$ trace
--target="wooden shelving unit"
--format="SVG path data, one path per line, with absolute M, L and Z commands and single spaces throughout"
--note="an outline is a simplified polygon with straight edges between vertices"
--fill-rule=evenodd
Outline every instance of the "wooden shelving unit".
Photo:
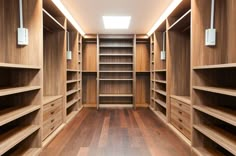
M 191 104 L 190 96 L 191 86 L 190 84 L 191 80 L 191 57 L 190 59 L 191 53 L 191 25 L 192 27 L 191 20 L 191 0 L 184 0 L 169 16 L 166 21 L 166 40 L 167 62 L 168 67 L 167 72 L 167 93 L 169 97 L 167 101 L 168 109 L 168 119 L 173 126 L 182 134 L 181 138 L 191 140 L 191 124 L 190 120 L 191 114 L 191 108 L 190 110 Z M 179 114 L 176 112 L 181 112 Z
M 235 130 L 236 122 L 236 114 L 235 116 L 236 106 L 235 104 L 236 100 L 236 84 L 234 78 L 236 75 L 235 68 L 236 56 L 234 52 L 236 47 L 234 43 L 236 41 L 234 28 L 236 24 L 234 16 L 236 12 L 233 8 L 235 8 L 236 4 L 231 0 L 222 1 L 218 0 L 215 1 L 215 28 L 217 31 L 217 45 L 212 47 L 206 47 L 202 41 L 205 36 L 205 29 L 209 27 L 210 15 L 211 1 L 199 0 L 192 0 L 192 38 L 192 107 L 193 107 L 192 111 L 193 115 L 192 122 L 193 123 L 192 128 L 193 132 L 192 137 L 193 154 L 198 155 L 228 155 L 226 156 L 236 155 L 236 128 Z M 221 19 L 222 15 L 228 18 L 226 19 Z M 227 21 L 227 24 L 223 25 L 221 24 Z M 224 42 L 229 41 L 231 42 Z
M 163 121 L 167 122 L 168 111 L 167 98 L 168 100 L 167 89 L 167 78 L 166 59 L 161 61 L 161 51 L 166 49 L 166 45 L 163 42 L 166 30 L 166 21 L 164 21 L 161 25 L 154 33 L 151 38 L 151 47 L 152 49 L 151 54 L 152 60 L 151 64 L 152 72 L 151 76 L 152 94 L 152 102 L 151 106 L 154 113 L 158 115 Z
M 67 75 L 66 81 L 69 82 L 73 82 L 71 83 L 66 83 L 66 106 L 65 104 L 66 112 L 66 116 L 65 118 L 67 123 L 72 120 L 82 107 L 81 98 L 82 92 L 81 88 L 82 88 L 81 80 L 82 71 L 81 73 L 82 66 L 81 68 L 82 62 L 82 46 L 82 37 L 68 20 L 67 21 L 67 50 L 73 51 L 72 52 L 72 59 L 67 59 L 67 67 L 66 71 Z
M 1 42 L 0 51 L 0 74 L 2 75 L 0 79 L 0 151 L 0 155 L 18 155 L 18 151 L 35 149 L 39 152 L 41 145 L 41 115 L 40 117 L 42 98 L 42 87 L 41 83 L 42 77 L 42 62 L 43 54 L 42 47 L 43 43 L 42 32 L 42 0 L 37 0 L 33 1 L 29 0 L 24 0 L 23 5 L 24 19 L 24 27 L 28 28 L 29 32 L 29 44 L 26 46 L 18 46 L 17 43 L 16 31 L 19 26 L 17 21 L 19 20 L 18 13 L 18 2 L 3 0 L 0 5 L 1 14 L 0 21 L 5 24 L 0 31 L 0 38 Z M 11 10 L 11 14 L 9 14 L 9 9 Z M 33 13 L 36 16 L 32 16 Z
M 113 104 L 118 105 L 122 105 L 133 104 L 133 107 L 135 107 L 135 102 L 134 89 L 136 84 L 135 79 L 136 75 L 134 70 L 135 66 L 135 58 L 134 53 L 135 37 L 131 35 L 124 38 L 115 36 L 103 35 L 99 35 L 98 38 L 98 44 L 97 42 L 98 47 L 97 77 L 97 91 L 98 89 L 97 96 L 97 108 L 99 108 L 100 104 L 107 105 L 111 105 Z M 110 81 L 104 81 L 104 79 L 108 80 Z M 120 64 L 124 62 L 124 64 Z M 102 62 L 102 64 L 99 63 Z
M 82 95 L 82 102 L 85 107 L 96 107 L 97 103 L 97 59 L 97 35 L 89 35 L 89 37 L 85 36 L 84 40 L 83 38 L 82 57 L 82 86 L 83 90 Z
M 136 107 L 148 107 L 150 103 L 150 40 L 144 35 L 136 35 L 136 41 L 135 46 L 136 52 L 135 50 L 136 60 L 136 70 L 135 68 L 136 76 L 136 97 L 135 95 L 136 101 Z
M 43 10 L 42 8 L 43 15 L 43 104 L 43 122 L 42 126 L 43 130 L 42 141 L 45 146 L 45 142 L 49 142 L 54 138 L 50 136 L 56 135 L 59 128 L 63 123 L 65 119 L 65 99 L 66 101 L 65 92 L 66 88 L 65 84 L 66 80 L 66 76 L 65 72 L 66 68 L 66 19 L 62 13 L 48 0 L 43 0 Z M 47 7 L 50 5 L 52 7 Z

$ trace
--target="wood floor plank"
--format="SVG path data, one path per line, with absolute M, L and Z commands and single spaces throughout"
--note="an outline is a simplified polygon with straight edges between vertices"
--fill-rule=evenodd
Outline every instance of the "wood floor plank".
M 41 155 L 46 156 L 122 156 L 191 156 L 191 149 L 186 145 L 159 119 L 147 108 L 143 108 L 135 110 L 131 109 L 102 109 L 98 111 L 93 108 L 84 108 L 75 118 L 73 121 L 66 126 L 52 142 L 43 150 Z

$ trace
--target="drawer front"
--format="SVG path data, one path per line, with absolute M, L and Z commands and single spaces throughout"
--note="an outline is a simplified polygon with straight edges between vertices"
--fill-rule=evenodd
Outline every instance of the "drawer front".
M 190 122 L 191 122 L 190 118 L 190 114 L 189 114 L 174 106 L 172 106 L 171 109 L 171 116 L 176 117 L 179 121 L 179 122 L 183 123 L 186 127 L 187 128 L 191 129 L 190 128 Z
M 62 110 L 62 98 L 59 99 L 54 101 L 47 104 L 43 106 L 43 119 L 44 123 L 47 119 L 49 119 L 56 114 L 58 114 L 56 113 Z
M 183 124 L 178 121 L 178 119 L 172 116 L 171 117 L 171 124 L 177 129 L 185 136 L 189 139 L 190 139 L 191 135 L 190 129 L 189 131 Z
M 191 111 L 190 105 L 184 103 L 180 101 L 176 100 L 172 98 L 171 99 L 171 106 L 174 106 L 178 108 L 182 111 L 190 115 L 190 111 Z
M 43 139 L 44 139 L 49 136 L 52 132 L 56 130 L 56 128 L 60 126 L 62 123 L 62 111 L 59 112 L 49 119 L 43 123 Z

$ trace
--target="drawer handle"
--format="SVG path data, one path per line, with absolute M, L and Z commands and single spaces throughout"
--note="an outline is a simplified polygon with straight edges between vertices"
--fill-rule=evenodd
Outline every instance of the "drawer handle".
M 179 103 L 180 108 L 181 106 L 183 105 Z
M 52 119 L 51 122 L 52 124 L 54 121 L 54 119 Z
M 182 111 L 179 111 L 179 114 L 182 114 Z
M 51 107 L 52 107 L 56 104 L 53 103 L 52 105 L 51 103 Z
M 180 122 L 182 122 L 182 119 L 179 119 Z
M 51 127 L 51 130 L 55 129 L 54 128 L 54 127 L 55 126 Z
M 52 111 L 51 114 L 52 116 L 54 113 L 54 111 Z
M 178 126 L 180 130 L 182 130 L 184 129 L 180 126 Z

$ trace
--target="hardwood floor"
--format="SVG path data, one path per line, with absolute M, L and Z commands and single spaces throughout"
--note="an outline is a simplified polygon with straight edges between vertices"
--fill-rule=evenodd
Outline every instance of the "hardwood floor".
M 170 130 L 166 127 L 164 123 L 155 116 L 149 109 L 141 108 L 136 110 L 128 109 L 105 109 L 97 111 L 91 108 L 84 108 L 75 118 L 72 122 L 67 125 L 62 131 L 42 152 L 42 156 L 190 156 L 191 154 L 190 148 L 186 145 Z

